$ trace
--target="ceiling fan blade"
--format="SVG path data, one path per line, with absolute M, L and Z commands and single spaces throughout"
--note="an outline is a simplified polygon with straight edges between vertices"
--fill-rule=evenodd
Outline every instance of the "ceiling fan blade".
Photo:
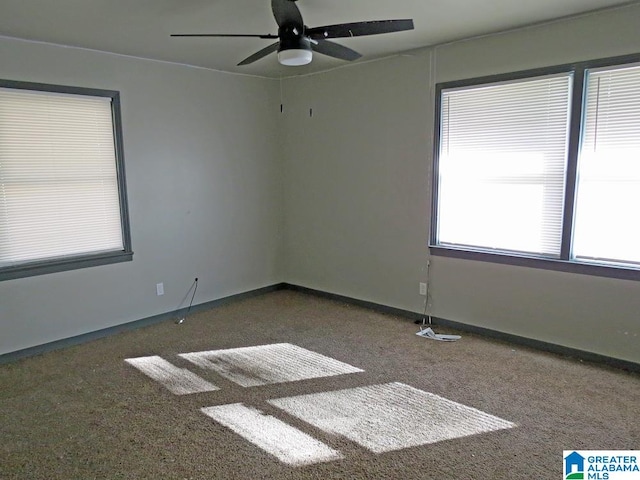
M 275 20 L 279 27 L 282 27 L 286 25 L 296 25 L 302 27 L 304 24 L 302 16 L 294 1 L 290 0 L 272 0 L 272 9 Z
M 279 46 L 279 42 L 276 42 L 248 57 L 239 63 L 238 66 L 248 65 L 272 53 L 277 51 Z
M 322 39 L 318 39 L 317 41 L 310 43 L 313 50 L 319 53 L 343 60 L 351 61 L 356 60 L 362 56 L 361 54 L 340 44 Z
M 255 34 L 171 34 L 170 37 L 247 37 L 267 39 L 273 39 L 280 38 L 276 35 L 270 34 L 263 35 Z
M 414 29 L 413 19 L 402 19 L 400 20 L 369 21 L 340 24 L 312 28 L 305 31 L 306 35 L 315 40 L 333 38 L 340 38 L 381 34 L 410 30 Z

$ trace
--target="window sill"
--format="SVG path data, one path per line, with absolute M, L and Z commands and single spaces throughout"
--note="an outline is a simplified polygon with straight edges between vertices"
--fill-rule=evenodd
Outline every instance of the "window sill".
M 581 262 L 503 253 L 493 253 L 469 250 L 460 248 L 431 245 L 429 247 L 432 255 L 442 257 L 461 259 L 541 269 L 557 271 L 577 274 L 638 281 L 640 280 L 640 269 L 629 267 L 604 264 Z
M 7 267 L 0 267 L 0 281 L 2 281 L 66 271 L 123 262 L 132 261 L 133 251 L 118 251 L 89 255 L 66 257 L 30 263 L 26 263 Z

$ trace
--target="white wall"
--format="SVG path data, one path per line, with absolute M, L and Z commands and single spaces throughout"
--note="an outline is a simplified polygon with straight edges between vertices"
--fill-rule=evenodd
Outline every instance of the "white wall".
M 100 53 L 0 38 L 0 78 L 117 90 L 121 92 L 125 160 L 134 258 L 131 262 L 0 282 L 0 354 L 171 311 L 177 309 L 195 277 L 199 278 L 196 304 L 280 282 L 281 210 L 282 191 L 277 122 L 279 118 L 278 82 Z M 165 295 L 157 298 L 154 284 L 164 281 Z
M 326 74 L 290 79 L 284 82 L 285 132 L 285 278 L 290 283 L 410 310 L 420 309 L 422 299 L 417 295 L 422 266 L 425 262 L 428 225 L 427 153 L 430 148 L 428 70 L 428 57 L 398 57 L 387 61 L 340 69 Z
M 285 279 L 296 284 L 417 312 L 422 311 L 424 298 L 418 295 L 418 281 L 425 281 L 429 215 L 431 144 L 433 113 L 433 79 L 440 81 L 474 77 L 602 57 L 640 52 L 640 5 L 442 46 L 435 50 L 435 59 L 430 69 L 432 50 L 417 51 L 413 57 L 399 57 L 285 81 L 286 128 L 285 143 Z M 431 264 L 431 312 L 439 317 L 640 363 L 640 282 L 626 281 L 480 262 L 434 257 Z M 311 119 L 307 111 L 312 106 L 314 114 Z

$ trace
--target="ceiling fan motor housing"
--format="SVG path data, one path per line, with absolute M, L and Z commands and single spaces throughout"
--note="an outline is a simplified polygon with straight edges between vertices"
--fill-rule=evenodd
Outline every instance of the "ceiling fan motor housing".
M 293 24 L 291 25 L 284 25 L 280 27 L 278 35 L 280 39 L 278 49 L 278 60 L 282 65 L 289 66 L 300 66 L 305 65 L 311 62 L 313 57 L 310 39 L 304 35 L 304 27 Z
M 306 50 L 311 51 L 310 39 L 304 35 L 304 27 L 293 25 L 286 25 L 279 28 L 278 35 L 280 39 L 280 44 L 278 50 L 279 52 L 287 50 Z

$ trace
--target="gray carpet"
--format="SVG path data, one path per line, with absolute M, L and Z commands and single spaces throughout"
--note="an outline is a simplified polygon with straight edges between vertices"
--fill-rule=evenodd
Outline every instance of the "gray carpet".
M 437 342 L 415 336 L 416 327 L 408 320 L 292 291 L 278 291 L 190 316 L 184 324 L 164 323 L 0 366 L 0 479 L 504 479 L 562 479 L 563 449 L 640 449 L 640 379 L 637 375 L 466 334 L 456 343 Z M 268 401 L 334 391 L 398 383 L 480 411 L 517 426 L 378 453 L 345 436 L 314 425 Z M 233 365 L 224 363 L 228 376 L 196 366 L 178 353 L 288 343 L 353 366 L 363 372 L 244 387 L 233 381 Z M 199 409 L 236 403 L 256 408 L 340 453 L 341 458 L 308 465 L 290 466 L 203 413 Z M 176 395 L 123 360 L 129 358 L 157 355 L 219 387 L 218 391 Z M 416 419 L 416 433 L 424 430 L 425 418 L 435 418 L 428 400 L 422 405 L 396 403 L 390 410 L 401 416 L 408 407 Z M 373 424 L 388 415 L 362 396 L 362 410 L 376 412 L 370 419 Z M 412 428 L 401 426 L 394 433 L 401 438 Z M 342 430 L 349 430 L 349 414 L 345 414 Z M 419 419 L 415 409 L 426 416 Z

